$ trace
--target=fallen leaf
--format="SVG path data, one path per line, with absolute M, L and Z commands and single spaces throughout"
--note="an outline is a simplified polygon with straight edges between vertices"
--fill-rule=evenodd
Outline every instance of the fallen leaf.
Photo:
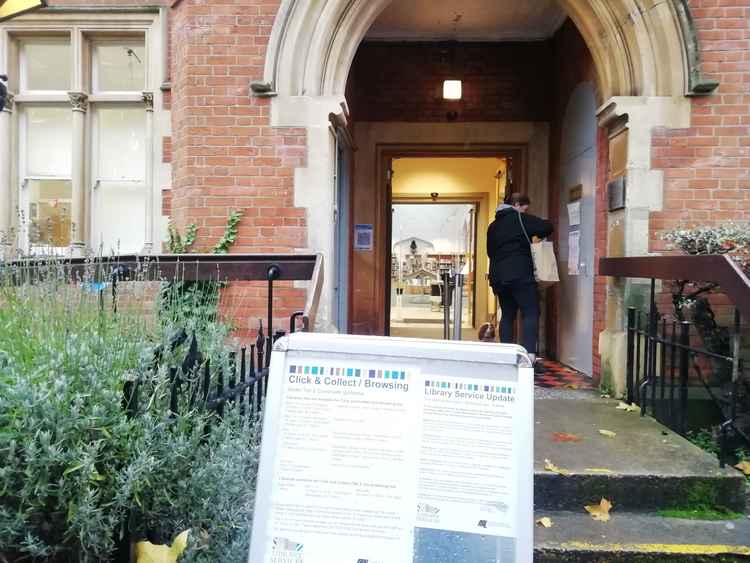
M 591 515 L 593 519 L 600 521 L 605 522 L 609 521 L 610 517 L 609 513 L 612 508 L 612 503 L 606 499 L 602 498 L 598 505 L 589 505 L 585 506 L 585 510 Z
M 190 531 L 186 530 L 177 536 L 171 546 L 161 545 L 155 545 L 148 541 L 138 542 L 135 547 L 136 559 L 136 563 L 176 563 L 179 558 L 186 549 Z
M 750 476 L 750 461 L 746 460 L 745 460 L 734 466 L 734 467 L 742 472 L 746 475 Z
M 614 432 L 609 430 L 601 429 L 599 431 L 600 434 L 605 436 L 609 438 L 615 438 L 617 434 Z
M 628 404 L 624 402 L 620 401 L 616 408 L 618 410 L 624 410 L 628 412 L 635 412 L 641 410 L 639 409 L 641 408 L 636 405 L 632 404 Z
M 564 389 L 573 390 L 578 390 L 580 387 L 578 385 L 572 384 L 566 384 L 564 387 Z
M 595 473 L 608 474 L 612 474 L 615 473 L 611 470 L 604 468 L 585 468 L 585 471 Z
M 558 442 L 579 442 L 583 439 L 580 436 L 573 434 L 559 432 L 554 432 L 553 435 L 553 441 Z
M 559 474 L 564 476 L 568 476 L 571 474 L 570 471 L 560 468 L 553 464 L 549 459 L 545 459 L 545 469 L 548 471 Z
M 543 517 L 536 520 L 536 524 L 545 528 L 551 528 L 553 525 L 551 518 L 547 517 Z

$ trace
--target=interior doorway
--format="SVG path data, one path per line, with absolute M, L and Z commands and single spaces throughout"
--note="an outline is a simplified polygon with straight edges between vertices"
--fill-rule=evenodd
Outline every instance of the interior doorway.
M 394 198 L 392 209 L 391 251 L 390 316 L 390 335 L 407 337 L 442 338 L 445 306 L 451 315 L 451 323 L 455 322 L 455 311 L 451 309 L 452 295 L 442 282 L 442 273 L 447 272 L 463 273 L 465 282 L 461 292 L 462 306 L 461 324 L 464 335 L 475 326 L 476 300 L 476 218 L 479 206 L 477 202 L 456 203 L 447 201 L 424 203 L 400 203 Z
M 497 304 L 488 281 L 489 261 L 486 250 L 486 236 L 487 228 L 509 184 L 513 183 L 513 168 L 521 163 L 516 151 L 510 154 L 426 153 L 397 155 L 387 160 L 388 214 L 387 260 L 385 292 L 386 333 L 395 336 L 443 339 L 443 313 L 447 294 L 441 283 L 441 273 L 446 270 L 464 274 L 465 281 L 462 299 L 462 338 L 475 341 L 478 327 L 496 314 Z

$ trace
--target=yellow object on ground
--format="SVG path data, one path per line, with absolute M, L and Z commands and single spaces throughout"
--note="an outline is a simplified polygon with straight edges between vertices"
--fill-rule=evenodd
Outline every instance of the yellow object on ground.
M 135 547 L 136 559 L 136 563 L 176 563 L 181 555 L 186 549 L 190 530 L 186 530 L 177 536 L 171 546 L 159 545 L 155 545 L 147 541 L 137 543 Z

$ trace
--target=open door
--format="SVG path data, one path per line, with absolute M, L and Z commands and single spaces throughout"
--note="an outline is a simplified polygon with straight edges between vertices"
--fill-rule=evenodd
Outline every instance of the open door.
M 351 136 L 346 126 L 344 114 L 331 115 L 332 129 L 335 143 L 334 152 L 335 157 L 334 170 L 334 246 L 335 252 L 333 268 L 334 274 L 334 297 L 332 318 L 340 333 L 349 333 L 350 262 L 351 234 L 352 229 L 351 220 L 351 171 L 353 159 L 352 154 L 354 147 Z

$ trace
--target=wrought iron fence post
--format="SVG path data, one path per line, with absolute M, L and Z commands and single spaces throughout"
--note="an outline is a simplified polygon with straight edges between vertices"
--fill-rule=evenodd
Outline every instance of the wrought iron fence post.
M 650 300 L 647 335 L 646 358 L 644 365 L 644 380 L 640 390 L 641 404 L 641 416 L 645 414 L 648 402 L 648 389 L 650 383 L 652 399 L 652 414 L 656 417 L 656 374 L 657 360 L 656 355 L 657 349 L 658 327 L 658 313 L 656 308 L 655 295 L 656 291 L 655 284 L 656 280 L 652 278 L 650 286 Z
M 272 340 L 273 330 L 273 284 L 275 280 L 280 279 L 281 271 L 278 265 L 273 265 L 268 268 L 267 274 L 268 286 L 268 316 L 267 325 L 268 337 L 266 345 L 266 364 L 270 365 L 271 354 L 273 342 Z
M 739 310 L 735 308 L 734 317 L 734 323 L 731 342 L 732 346 L 732 367 L 730 399 L 730 414 L 728 419 L 721 425 L 719 462 L 722 468 L 725 467 L 726 461 L 730 454 L 728 433 L 734 426 L 737 415 L 737 407 L 739 388 L 739 382 L 741 371 L 741 316 Z
M 680 322 L 680 332 L 679 339 L 680 349 L 679 356 L 680 400 L 679 431 L 683 436 L 686 432 L 687 424 L 688 393 L 689 371 L 690 352 L 689 348 L 690 344 L 690 329 L 691 323 L 687 321 Z
M 633 307 L 629 307 L 627 315 L 627 358 L 626 369 L 627 391 L 627 400 L 629 404 L 635 403 L 635 396 L 634 389 L 635 385 L 634 370 L 635 345 L 636 331 L 636 316 L 637 310 Z

